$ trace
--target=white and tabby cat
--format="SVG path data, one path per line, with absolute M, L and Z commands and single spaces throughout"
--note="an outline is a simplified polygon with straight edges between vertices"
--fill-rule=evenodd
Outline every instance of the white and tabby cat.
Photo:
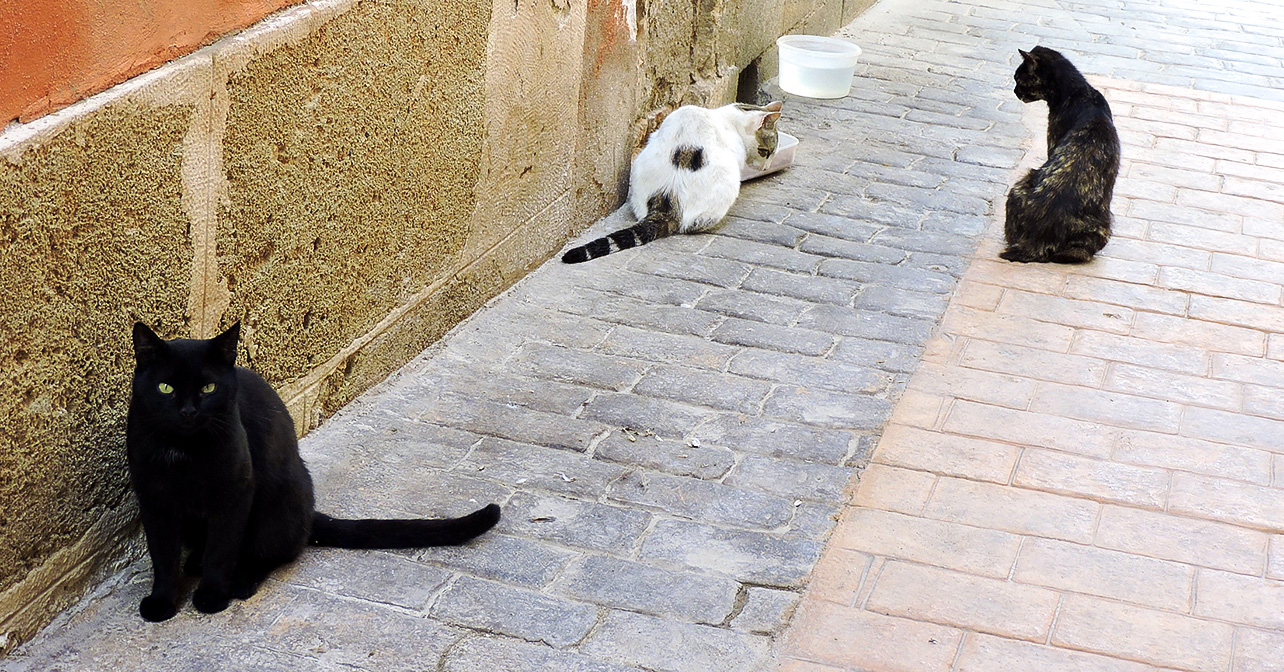
M 566 263 L 579 263 L 678 233 L 695 233 L 709 230 L 720 222 L 734 203 L 739 193 L 742 164 L 764 170 L 776 150 L 778 139 L 776 125 L 782 106 L 780 101 L 762 107 L 736 103 L 712 109 L 684 105 L 668 115 L 632 162 L 629 201 L 633 213 L 640 220 L 637 224 L 567 251 L 561 259 Z

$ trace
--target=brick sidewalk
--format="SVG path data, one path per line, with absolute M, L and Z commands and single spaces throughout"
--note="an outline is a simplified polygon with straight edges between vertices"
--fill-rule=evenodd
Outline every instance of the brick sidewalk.
M 784 128 L 802 139 L 793 169 L 746 186 L 726 226 L 715 234 L 672 238 L 575 267 L 549 263 L 302 442 L 323 510 L 349 515 L 456 515 L 489 500 L 504 503 L 499 530 L 466 547 L 408 552 L 310 551 L 250 600 L 210 617 L 185 609 L 163 625 L 145 624 L 135 614 L 150 575 L 146 561 L 133 565 L 0 666 L 0 670 L 368 670 L 676 672 L 787 670 L 1098 670 L 1147 668 L 1071 649 L 1195 670 L 1227 669 L 1233 646 L 1238 672 L 1268 668 L 1277 609 L 1271 579 L 1284 573 L 1284 559 L 1268 557 L 1269 536 L 1284 520 L 1274 500 L 1272 439 L 1284 406 L 1269 394 L 1284 376 L 1280 283 L 1284 244 L 1278 127 L 1284 88 L 1281 33 L 1269 2 L 1197 3 L 884 0 L 846 29 L 866 50 L 851 97 L 837 101 L 789 100 Z M 1039 43 L 1066 50 L 1107 88 L 1128 146 L 1116 204 L 1118 235 L 1098 261 L 1081 268 L 1019 267 L 995 261 L 993 230 L 995 207 L 1039 132 L 1021 121 L 1040 112 L 1010 95 L 1016 50 Z M 847 488 L 882 435 L 878 454 L 854 490 Z M 619 214 L 596 226 L 597 234 L 625 222 Z
M 1115 200 L 1116 236 L 1096 261 L 1083 267 L 1023 266 L 998 261 L 1003 225 L 996 216 L 898 406 L 812 579 L 812 585 L 781 651 L 785 672 L 885 671 L 1187 670 L 1249 672 L 1284 669 L 1284 475 L 1277 475 L 1284 447 L 1284 103 L 1162 85 L 1092 77 L 1111 102 L 1124 144 L 1124 160 Z M 1276 23 L 1273 73 L 1279 82 L 1282 26 Z M 1033 134 L 1041 139 L 1044 121 L 1038 108 Z M 1033 166 L 1045 158 L 1041 146 L 1025 162 Z

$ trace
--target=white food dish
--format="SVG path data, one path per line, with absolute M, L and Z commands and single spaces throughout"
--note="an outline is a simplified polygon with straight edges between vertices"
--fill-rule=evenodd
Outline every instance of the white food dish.
M 856 64 L 861 53 L 860 47 L 844 40 L 827 37 L 807 35 L 785 35 L 777 39 L 779 54 L 779 86 L 787 93 L 811 98 L 832 99 L 845 97 L 849 93 Z
M 797 138 L 784 132 L 779 132 L 777 150 L 764 170 L 758 170 L 745 165 L 741 165 L 741 181 L 753 179 L 782 170 L 790 165 L 794 158 L 796 148 L 799 142 Z

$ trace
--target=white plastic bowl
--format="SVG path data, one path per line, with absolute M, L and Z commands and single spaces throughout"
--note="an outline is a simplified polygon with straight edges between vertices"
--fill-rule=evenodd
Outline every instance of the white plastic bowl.
M 785 92 L 805 97 L 829 99 L 844 97 L 849 93 L 855 69 L 861 50 L 857 45 L 840 39 L 807 35 L 785 35 L 776 40 L 779 50 L 779 85 Z
M 778 132 L 778 142 L 777 149 L 764 169 L 760 170 L 750 167 L 746 164 L 741 166 L 741 181 L 753 179 L 782 170 L 790 165 L 794 159 L 796 148 L 799 142 L 797 138 L 787 133 Z

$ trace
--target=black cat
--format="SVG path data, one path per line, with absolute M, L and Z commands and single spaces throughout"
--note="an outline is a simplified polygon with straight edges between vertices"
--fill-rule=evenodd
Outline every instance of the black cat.
M 1005 232 L 1007 247 L 1000 255 L 1005 260 L 1020 262 L 1086 263 L 1109 241 L 1111 222 L 1110 206 L 1120 161 L 1120 144 L 1108 102 L 1062 54 L 1040 45 L 1029 52 L 1020 51 L 1023 61 L 1015 73 L 1015 95 L 1024 102 L 1047 100 L 1049 109 L 1047 162 L 1018 181 L 1008 193 Z
M 399 548 L 461 544 L 493 527 L 501 513 L 494 503 L 462 518 L 435 520 L 338 520 L 314 511 L 313 483 L 299 454 L 293 422 L 282 400 L 258 374 L 235 365 L 239 323 L 211 340 L 161 339 L 141 321 L 132 329 L 136 366 L 127 423 L 127 449 L 131 482 L 136 493 L 154 573 L 153 592 L 139 604 L 142 618 L 159 622 L 175 615 L 180 595 L 180 558 L 183 546 L 191 548 L 184 570 L 190 575 L 203 575 L 191 601 L 200 612 L 213 613 L 227 608 L 230 598 L 248 599 L 272 570 L 295 559 L 307 544 L 351 548 Z

